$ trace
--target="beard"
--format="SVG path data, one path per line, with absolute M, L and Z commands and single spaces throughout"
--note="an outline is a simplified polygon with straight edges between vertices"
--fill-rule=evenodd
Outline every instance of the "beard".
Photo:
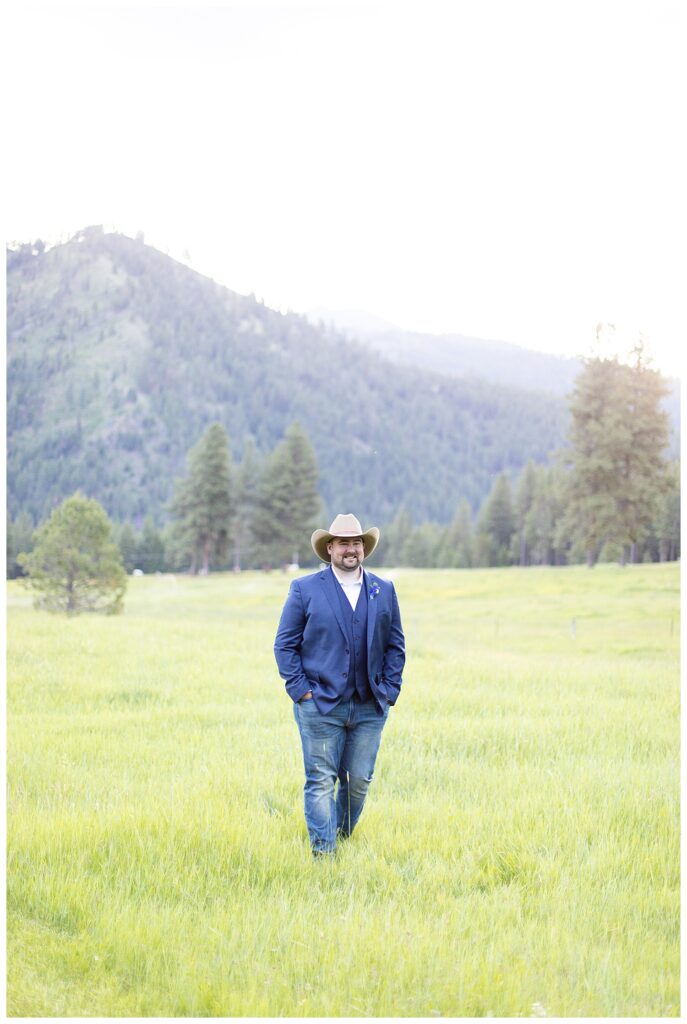
M 353 572 L 357 571 L 362 561 L 361 556 L 354 554 L 339 557 L 334 563 L 339 570 L 346 572 Z

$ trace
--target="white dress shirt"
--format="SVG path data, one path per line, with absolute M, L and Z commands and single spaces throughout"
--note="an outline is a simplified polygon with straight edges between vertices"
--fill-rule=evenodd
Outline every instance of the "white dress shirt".
M 339 572 L 332 564 L 332 569 L 336 578 L 341 585 L 344 593 L 354 611 L 361 591 L 363 579 L 363 573 L 362 566 L 359 566 L 357 577 L 353 574 Z

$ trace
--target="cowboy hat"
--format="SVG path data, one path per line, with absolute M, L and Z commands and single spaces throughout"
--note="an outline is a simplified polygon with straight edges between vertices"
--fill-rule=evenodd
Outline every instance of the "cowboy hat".
M 311 537 L 311 543 L 314 551 L 321 561 L 329 563 L 331 559 L 327 549 L 327 544 L 335 538 L 353 538 L 362 537 L 364 550 L 364 556 L 369 557 L 375 549 L 379 540 L 380 532 L 378 528 L 373 527 L 363 533 L 361 526 L 357 518 L 351 514 L 338 514 L 332 523 L 328 531 L 321 529 L 315 530 Z

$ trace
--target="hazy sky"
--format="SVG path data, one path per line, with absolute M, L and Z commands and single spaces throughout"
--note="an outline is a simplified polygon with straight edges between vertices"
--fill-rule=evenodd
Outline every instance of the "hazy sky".
M 568 354 L 588 352 L 599 320 L 616 323 L 619 344 L 629 344 L 643 331 L 660 367 L 676 373 L 676 349 L 687 341 L 685 160 L 685 10 L 679 0 L 455 0 L 445 3 L 420 2 L 223 4 L 215 7 L 4 5 L 6 137 L 5 230 L 8 240 L 59 239 L 94 223 L 144 237 L 177 258 L 188 251 L 191 265 L 241 293 L 253 292 L 275 308 L 303 311 L 315 307 L 366 310 L 408 329 L 465 333 Z

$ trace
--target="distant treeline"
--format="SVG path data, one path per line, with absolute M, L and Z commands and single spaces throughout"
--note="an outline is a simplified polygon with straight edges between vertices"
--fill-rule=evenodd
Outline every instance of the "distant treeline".
M 529 462 L 513 484 L 505 473 L 498 476 L 477 517 L 472 515 L 468 501 L 461 501 L 449 526 L 428 521 L 415 523 L 410 510 L 402 506 L 390 523 L 362 523 L 381 526 L 381 540 L 370 562 L 371 566 L 405 566 L 423 568 L 463 568 L 518 565 L 522 566 L 575 564 L 588 561 L 588 549 L 569 519 L 570 471 L 561 460 L 546 466 Z M 307 515 L 300 525 L 281 519 L 281 533 L 288 537 L 275 547 L 269 519 L 275 514 L 274 500 L 279 474 L 275 474 L 275 461 L 284 460 L 284 445 L 280 454 L 259 469 L 250 446 L 242 463 L 234 469 L 236 514 L 233 529 L 228 530 L 223 556 L 211 558 L 210 568 L 216 570 L 277 568 L 297 559 L 301 566 L 315 568 L 318 562 L 309 545 L 310 530 L 330 524 Z M 666 561 L 680 558 L 680 478 L 678 462 L 668 465 L 665 488 L 658 499 L 642 540 L 633 549 L 615 535 L 603 540 L 595 558 L 600 561 Z M 149 518 L 138 532 L 129 523 L 115 524 L 113 531 L 127 573 L 139 570 L 145 573 L 189 571 L 193 562 L 187 536 L 183 541 L 178 520 L 172 520 L 161 529 Z M 21 574 L 15 558 L 20 551 L 30 551 L 33 525 L 25 513 L 8 525 L 8 576 Z M 286 466 L 280 480 L 295 483 Z M 302 445 L 302 437 L 297 426 L 292 433 Z

